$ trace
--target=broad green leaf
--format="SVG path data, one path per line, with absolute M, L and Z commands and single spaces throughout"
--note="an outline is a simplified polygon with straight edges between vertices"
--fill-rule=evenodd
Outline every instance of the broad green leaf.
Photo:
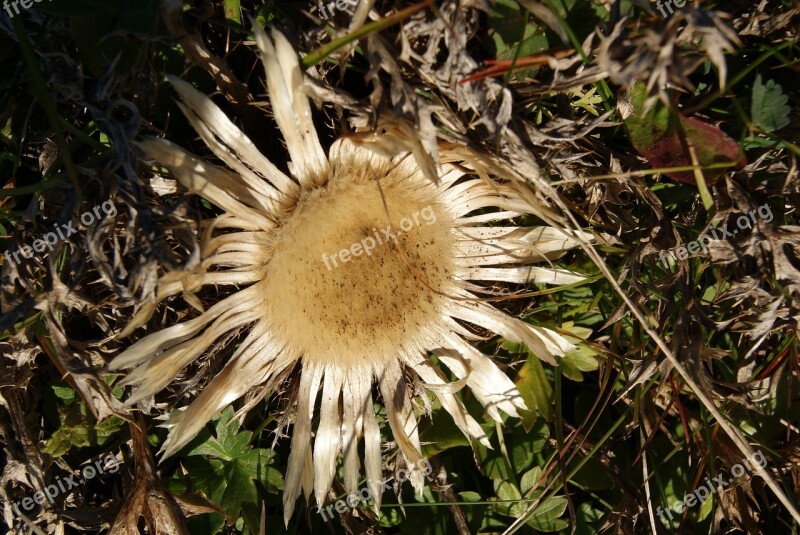
M 509 481 L 495 480 L 495 490 L 497 498 L 502 501 L 513 501 L 513 503 L 498 503 L 495 507 L 499 513 L 517 518 L 523 514 L 527 506 L 523 499 L 522 495 L 517 487 Z
M 752 92 L 751 107 L 752 122 L 762 130 L 766 132 L 773 132 L 781 129 L 789 124 L 791 109 L 788 105 L 788 95 L 784 94 L 781 86 L 771 79 L 763 85 L 760 73 L 756 77 Z
M 534 487 L 541 477 L 543 472 L 542 467 L 536 466 L 530 470 L 523 475 L 520 482 L 520 488 L 523 493 L 527 493 Z
M 582 381 L 583 377 L 581 372 L 595 371 L 598 367 L 598 363 L 595 356 L 597 353 L 584 343 L 578 343 L 576 349 L 566 354 L 561 361 L 563 375 L 574 381 Z
M 465 491 L 458 493 L 458 494 L 461 499 L 466 502 L 477 502 L 483 500 L 482 496 L 478 493 L 473 491 Z
M 455 447 L 470 445 L 469 441 L 455 424 L 449 414 L 441 410 L 435 412 L 431 420 L 425 420 L 421 421 L 420 435 L 423 442 L 422 451 L 423 455 L 427 458 L 434 456 L 442 452 Z
M 520 412 L 523 424 L 527 431 L 531 429 L 539 416 L 548 421 L 553 418 L 553 390 L 549 380 L 546 375 L 541 360 L 521 345 L 504 342 L 503 346 L 514 352 L 522 352 L 528 356 L 526 362 L 520 370 L 515 380 L 516 385 L 529 410 L 521 410 Z
M 653 150 L 659 140 L 678 131 L 679 127 L 679 121 L 677 113 L 671 107 L 666 105 L 660 99 L 655 99 L 648 102 L 648 94 L 646 85 L 637 81 L 630 90 L 629 96 L 632 112 L 625 120 L 625 125 L 632 143 L 639 152 L 646 150 Z
M 502 60 L 510 60 L 536 54 L 549 49 L 549 44 L 543 29 L 529 19 L 529 13 L 521 8 L 515 0 L 498 0 L 492 3 L 492 8 L 489 14 L 489 23 L 494 31 L 492 35 L 494 46 L 495 59 Z M 518 70 L 514 76 L 531 76 L 536 74 L 537 68 Z
M 565 497 L 559 496 L 555 496 L 544 500 L 532 513 L 527 520 L 527 524 L 537 530 L 545 532 L 554 532 L 566 529 L 569 524 L 568 521 L 560 518 L 566 509 L 567 505 L 567 501 Z
M 251 531 L 258 532 L 258 516 L 257 512 L 260 508 L 257 490 L 253 482 L 255 474 L 248 471 L 246 466 L 235 460 L 226 467 L 225 474 L 226 486 L 219 504 L 234 518 L 239 516 L 243 508 L 247 508 L 249 515 L 245 515 L 245 519 L 249 525 Z
M 499 480 L 508 480 L 512 478 L 508 464 L 502 454 L 491 449 L 483 461 L 483 471 L 488 477 Z
M 694 118 L 682 116 L 673 106 L 665 104 L 657 98 L 649 102 L 645 83 L 635 82 L 629 93 L 630 114 L 624 122 L 631 141 L 635 148 L 655 168 L 681 167 L 693 165 L 689 147 L 694 147 L 699 165 L 705 167 L 715 164 L 731 164 L 730 167 L 707 169 L 703 169 L 703 176 L 708 184 L 712 184 L 731 167 L 743 168 L 747 163 L 740 146 L 719 128 Z M 694 171 L 672 171 L 665 174 L 670 177 L 687 184 L 696 185 Z
M 529 467 L 534 460 L 534 456 L 541 444 L 537 444 L 537 442 L 519 434 L 515 433 L 511 437 L 512 443 L 510 447 L 509 454 L 515 472 L 521 473 Z
M 269 465 L 274 461 L 274 451 L 251 447 L 252 432 L 248 431 L 239 432 L 239 422 L 233 418 L 234 412 L 232 407 L 228 407 L 214 421 L 215 437 L 206 429 L 191 443 L 187 452 L 186 466 L 195 488 L 204 492 L 232 518 L 243 518 L 249 530 L 258 532 L 261 507 L 257 482 L 261 484 L 267 492 L 275 493 L 284 487 L 283 477 L 279 471 Z
M 224 2 L 225 18 L 233 21 L 237 23 L 241 23 L 241 11 L 240 0 L 225 0 Z
M 592 502 L 584 502 L 579 504 L 576 510 L 576 524 L 575 535 L 594 535 L 597 531 L 596 523 L 603 517 L 603 511 L 592 507 Z
M 90 445 L 88 427 L 82 425 L 74 426 L 68 426 L 62 425 L 48 440 L 42 451 L 56 457 L 62 456 L 71 449 L 77 447 L 84 447 Z
M 60 426 L 47 441 L 43 451 L 55 457 L 62 456 L 75 447 L 101 446 L 118 433 L 124 423 L 121 419 L 112 416 L 96 424 L 93 417 L 89 414 L 83 401 L 58 408 L 60 422 Z M 66 395 L 65 390 L 59 390 L 62 395 Z
M 76 395 L 75 391 L 71 387 L 65 386 L 52 385 L 52 389 L 57 397 L 65 402 L 65 405 L 69 405 L 75 401 Z
M 232 420 L 234 413 L 232 406 L 223 411 L 215 422 L 216 438 L 205 432 L 199 436 L 207 437 L 202 443 L 190 449 L 185 455 L 207 455 L 229 461 L 244 456 L 250 449 L 249 444 L 253 434 L 249 430 L 237 435 L 239 425 L 238 421 Z
M 712 493 L 703 501 L 697 509 L 697 520 L 702 521 L 706 519 L 714 509 L 714 503 L 715 499 Z

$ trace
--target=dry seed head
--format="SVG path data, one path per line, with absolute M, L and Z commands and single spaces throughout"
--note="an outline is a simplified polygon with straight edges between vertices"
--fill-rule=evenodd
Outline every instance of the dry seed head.
M 321 363 L 348 365 L 397 358 L 398 351 L 412 350 L 410 344 L 419 339 L 420 332 L 440 322 L 442 294 L 447 293 L 452 278 L 455 244 L 452 232 L 453 218 L 437 202 L 433 188 L 419 188 L 419 182 L 390 177 L 381 180 L 335 181 L 302 197 L 296 209 L 277 232 L 265 279 L 264 317 L 273 333 L 294 352 Z
M 512 220 L 521 214 L 543 215 L 498 169 L 498 181 L 491 178 L 485 159 L 465 149 L 451 154 L 436 181 L 431 181 L 417 159 L 408 128 L 385 130 L 381 147 L 406 148 L 395 155 L 376 152 L 345 139 L 336 140 L 326 154 L 318 140 L 295 51 L 280 32 L 253 27 L 265 66 L 272 109 L 290 155 L 291 178 L 270 162 L 210 99 L 182 80 L 171 80 L 185 105 L 181 108 L 208 146 L 227 167 L 211 164 L 164 140 L 143 140 L 139 145 L 146 157 L 167 167 L 183 185 L 218 206 L 224 213 L 206 226 L 202 262 L 195 273 L 166 274 L 159 282 L 158 301 L 207 285 L 236 287 L 237 291 L 190 320 L 160 329 L 135 343 L 109 363 L 110 369 L 135 368 L 123 382 L 136 387 L 127 402 L 132 405 L 162 390 L 175 376 L 229 334 L 249 330 L 226 365 L 185 410 L 172 412 L 166 424 L 171 431 L 161 450 L 169 457 L 189 442 L 213 416 L 258 385 L 270 393 L 293 371 L 299 374 L 284 497 L 284 518 L 287 526 L 299 494 L 323 504 L 332 487 L 340 455 L 344 464 L 343 485 L 350 494 L 357 491 L 362 472 L 371 485 L 375 510 L 380 508 L 383 474 L 380 427 L 373 406 L 377 387 L 391 433 L 407 465 L 422 460 L 422 448 L 408 376 L 416 377 L 418 388 L 431 390 L 465 436 L 490 448 L 490 440 L 456 393 L 466 386 L 492 419 L 502 423 L 501 411 L 513 417 L 526 406 L 514 384 L 493 359 L 472 345 L 474 336 L 463 322 L 523 344 L 549 364 L 575 346 L 557 332 L 507 315 L 479 298 L 488 282 L 566 284 L 582 280 L 581 274 L 529 264 L 547 260 L 577 246 L 576 233 L 548 227 L 518 227 Z M 123 335 L 144 324 L 156 307 L 146 303 Z M 424 489 L 421 473 L 410 478 L 418 494 Z

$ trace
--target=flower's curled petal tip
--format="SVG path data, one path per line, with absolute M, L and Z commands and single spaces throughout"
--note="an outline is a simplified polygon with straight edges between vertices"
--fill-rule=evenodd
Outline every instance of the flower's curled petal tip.
M 284 34 L 272 27 L 269 35 L 256 24 L 254 32 L 266 74 L 268 91 L 276 121 L 283 136 L 291 159 L 290 169 L 305 190 L 324 184 L 330 169 L 327 157 L 320 143 L 313 121 L 309 101 L 304 89 L 304 74 L 300 67 L 298 55 Z
M 124 401 L 123 406 L 126 408 L 133 408 L 140 400 L 139 400 L 132 397 Z
M 107 365 L 108 369 L 112 371 L 118 371 L 132 368 L 151 357 L 150 352 L 145 352 L 143 353 L 136 350 L 132 351 L 133 347 L 132 347 L 116 357 Z M 127 378 L 123 380 L 124 382 Z
M 176 76 L 168 75 L 168 80 L 180 97 L 184 100 L 196 101 L 201 99 L 210 100 L 205 94 L 201 92 L 189 83 Z
M 554 331 L 546 328 L 526 324 L 533 334 L 541 340 L 544 346 L 544 356 L 531 348 L 538 358 L 547 362 L 551 359 L 555 360 L 555 356 L 562 357 L 577 347 L 566 338 Z
M 120 361 L 119 356 L 117 356 L 108 363 L 107 363 L 105 367 L 105 371 L 110 372 L 117 372 L 126 368 L 124 366 Z
M 155 394 L 152 392 L 150 392 L 142 388 L 136 388 L 131 394 L 128 399 L 125 400 L 124 405 L 126 408 L 130 408 L 134 407 L 146 399 L 150 398 Z
M 297 397 L 297 406 L 292 445 L 288 461 L 285 480 L 286 482 L 283 494 L 284 519 L 287 524 L 294 510 L 296 502 L 302 490 L 308 500 L 313 489 L 314 479 L 314 469 L 311 448 L 312 422 L 317 395 L 322 378 L 323 366 L 312 365 L 304 365 L 301 374 Z
M 133 373 L 129 373 L 128 375 L 122 378 L 119 382 L 115 384 L 115 387 L 119 387 L 123 388 L 129 386 L 135 385 L 138 381 L 135 378 Z

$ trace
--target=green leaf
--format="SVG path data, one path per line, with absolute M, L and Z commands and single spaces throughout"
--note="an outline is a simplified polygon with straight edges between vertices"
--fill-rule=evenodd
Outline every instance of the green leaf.
M 693 148 L 696 154 L 696 160 L 703 168 L 703 177 L 708 184 L 712 184 L 731 167 L 742 168 L 748 163 L 738 143 L 725 134 L 720 128 L 691 117 L 684 117 L 671 105 L 667 105 L 658 99 L 650 101 L 645 83 L 635 82 L 629 93 L 630 114 L 624 121 L 629 136 L 634 147 L 655 168 L 683 167 L 692 166 L 692 160 L 689 147 Z M 693 185 L 697 183 L 693 169 L 686 171 L 672 171 L 665 173 L 669 177 L 684 183 Z M 717 167 L 707 168 L 717 163 Z
M 515 472 L 520 473 L 527 469 L 534 460 L 534 456 L 540 449 L 541 444 L 536 441 L 521 435 L 518 440 L 514 440 L 511 444 L 509 454 Z M 516 439 L 517 432 L 511 435 Z
M 534 488 L 534 487 L 541 477 L 543 471 L 541 467 L 536 466 L 530 470 L 523 475 L 520 482 L 520 488 L 523 493 L 527 493 L 529 491 Z
M 260 480 L 268 493 L 276 494 L 285 487 L 285 483 L 282 472 L 270 466 L 262 467 L 263 474 Z
M 509 60 L 536 54 L 549 49 L 549 44 L 544 29 L 529 20 L 529 13 L 521 8 L 515 0 L 498 0 L 492 3 L 492 8 L 489 14 L 489 24 L 493 30 L 492 39 L 494 43 L 495 60 Z M 534 76 L 538 68 L 520 70 L 515 73 L 515 77 Z
M 188 451 L 185 455 L 204 455 L 230 461 L 246 455 L 250 449 L 249 444 L 253 435 L 249 430 L 237 435 L 239 424 L 237 420 L 231 421 L 235 412 L 232 407 L 228 407 L 219 415 L 215 426 L 217 437 L 213 437 L 208 433 L 203 433 L 204 441 Z
M 576 526 L 575 535 L 594 535 L 598 530 L 593 524 L 601 520 L 603 513 L 601 510 L 593 508 L 591 502 L 584 502 L 577 507 L 576 514 Z
M 459 493 L 458 492 L 459 497 L 464 501 L 469 503 L 470 502 L 477 502 L 482 501 L 482 497 L 479 493 L 472 491 L 464 491 Z
M 560 518 L 566 509 L 567 505 L 567 498 L 560 496 L 555 496 L 544 500 L 532 513 L 527 520 L 527 524 L 537 530 L 545 532 L 554 532 L 566 529 L 569 524 L 566 520 Z
M 508 464 L 502 454 L 491 450 L 484 459 L 483 464 L 483 470 L 488 477 L 499 480 L 508 480 L 513 478 Z
M 101 446 L 118 433 L 124 423 L 121 419 L 112 416 L 97 424 L 86 408 L 85 403 L 81 401 L 58 408 L 60 426 L 47 441 L 43 451 L 55 457 L 61 457 L 73 448 L 93 446 Z M 68 396 L 66 391 L 71 389 L 53 386 L 53 389 L 57 396 Z
M 677 113 L 671 107 L 666 105 L 658 98 L 648 102 L 648 92 L 645 84 L 637 81 L 631 88 L 629 95 L 632 112 L 624 121 L 627 130 L 632 143 L 639 152 L 653 149 L 659 140 L 678 131 L 679 127 L 679 121 Z
M 233 519 L 243 518 L 249 530 L 258 533 L 261 505 L 257 483 L 261 484 L 266 492 L 275 493 L 284 488 L 284 481 L 281 473 L 276 469 L 268 465 L 274 461 L 274 451 L 250 446 L 253 434 L 249 431 L 239 432 L 240 424 L 234 417 L 233 407 L 227 407 L 214 422 L 215 437 L 206 429 L 188 446 L 186 466 L 195 488 L 201 490 L 215 502 Z
M 74 390 L 70 387 L 66 386 L 52 385 L 52 388 L 56 396 L 60 399 L 64 401 L 66 405 L 69 405 L 76 400 L 75 399 L 76 395 Z
M 246 465 L 236 461 L 229 464 L 225 467 L 225 489 L 219 504 L 234 518 L 238 517 L 243 508 L 258 508 L 259 501 L 257 491 L 253 481 L 255 474 L 249 472 Z M 252 531 L 257 532 L 258 522 L 253 523 L 252 519 L 248 523 Z
M 449 414 L 444 411 L 436 411 L 431 420 L 424 420 L 421 424 L 420 435 L 424 443 L 422 453 L 427 458 L 432 457 L 446 450 L 456 447 L 470 445 L 469 441 L 455 424 Z
M 598 367 L 598 362 L 595 356 L 597 353 L 586 344 L 578 343 L 576 349 L 566 354 L 561 361 L 563 375 L 570 379 L 578 382 L 583 380 L 582 372 L 595 371 Z
M 66 426 L 62 425 L 48 440 L 42 451 L 56 457 L 60 457 L 67 453 L 70 449 L 77 447 L 84 447 L 90 445 L 88 428 L 85 426 Z
M 517 518 L 523 514 L 527 505 L 522 499 L 522 495 L 517 487 L 509 481 L 495 480 L 496 495 L 499 500 L 506 501 L 516 501 L 513 503 L 499 503 L 495 506 L 497 511 L 501 514 Z
M 774 132 L 788 125 L 790 121 L 789 117 L 791 110 L 788 104 L 788 95 L 784 94 L 781 86 L 771 79 L 763 85 L 760 73 L 756 77 L 752 92 L 751 109 L 752 122 L 762 130 L 766 132 Z
M 226 19 L 231 20 L 237 23 L 241 24 L 241 11 L 240 0 L 225 0 L 224 5 L 225 15 Z
M 523 345 L 504 342 L 503 347 L 514 353 L 519 352 L 527 354 L 527 361 L 520 370 L 515 380 L 516 385 L 529 410 L 520 410 L 522 422 L 526 430 L 530 430 L 534 426 L 538 415 L 548 421 L 553 418 L 553 390 L 549 380 L 546 375 L 542 364 L 538 357 L 529 351 Z

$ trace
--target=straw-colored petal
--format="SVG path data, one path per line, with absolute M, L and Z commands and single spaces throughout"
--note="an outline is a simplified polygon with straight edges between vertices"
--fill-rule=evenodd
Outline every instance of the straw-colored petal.
M 189 406 L 186 410 L 171 414 L 164 426 L 170 428 L 170 433 L 161 450 L 165 458 L 171 456 L 186 444 L 213 418 L 227 406 L 242 396 L 252 387 L 265 381 L 272 370 L 275 360 L 274 356 L 283 349 L 264 330 L 256 327 L 245 340 L 231 359 L 212 381 Z
M 111 370 L 117 370 L 134 367 L 151 358 L 155 353 L 176 345 L 192 337 L 208 324 L 216 319 L 221 315 L 231 310 L 236 313 L 252 309 L 255 305 L 256 291 L 250 290 L 228 298 L 216 304 L 201 316 L 156 332 L 142 339 L 112 360 L 107 367 Z
M 267 84 L 275 119 L 285 139 L 292 163 L 290 170 L 305 190 L 324 182 L 329 172 L 328 160 L 320 144 L 312 118 L 308 98 L 303 89 L 303 76 L 300 67 L 297 54 L 284 35 L 277 30 L 272 30 L 270 36 L 257 24 L 253 25 L 257 44 L 261 52 L 261 57 L 267 76 Z
M 320 420 L 314 444 L 314 483 L 315 497 L 318 504 L 324 503 L 327 493 L 331 487 L 335 473 L 337 456 L 339 452 L 342 425 L 339 404 L 343 383 L 343 373 L 338 367 L 332 366 L 326 369 L 323 384 L 320 414 Z
M 344 460 L 344 485 L 347 495 L 358 492 L 359 488 L 360 465 L 358 444 L 363 434 L 364 419 L 367 411 L 373 411 L 371 404 L 367 404 L 372 383 L 372 369 L 364 369 L 344 375 L 344 385 L 342 390 L 343 398 L 342 402 L 343 408 L 342 453 Z
M 457 336 L 445 336 L 444 348 L 434 351 L 440 360 L 459 378 L 467 377 L 467 385 L 486 409 L 488 414 L 496 421 L 501 421 L 498 409 L 514 417 L 518 416 L 516 408 L 526 408 L 524 402 L 514 384 L 497 366 L 491 359 Z
M 241 219 L 244 230 L 259 230 L 270 229 L 274 227 L 274 221 L 237 199 L 227 191 L 227 185 L 238 179 L 226 170 L 202 161 L 176 145 L 168 141 L 159 139 L 148 139 L 138 142 L 139 147 L 147 158 L 157 161 L 170 169 L 176 178 L 189 190 L 207 199 L 226 211 L 238 215 Z
M 126 401 L 126 406 L 131 406 L 155 394 L 167 385 L 177 374 L 183 368 L 195 360 L 216 340 L 228 332 L 242 327 L 247 324 L 256 320 L 258 316 L 254 309 L 241 308 L 229 310 L 219 316 L 212 325 L 199 336 L 185 341 L 168 349 L 138 366 L 120 382 L 119 386 L 137 385 L 136 389 Z
M 364 435 L 364 456 L 365 470 L 367 478 L 367 485 L 370 490 L 373 501 L 374 511 L 378 514 L 381 505 L 383 488 L 382 471 L 381 437 L 379 428 L 373 406 L 373 401 L 371 389 L 367 389 L 366 394 L 362 408 Z
M 449 303 L 450 314 L 456 318 L 479 326 L 496 333 L 511 341 L 524 344 L 541 358 L 552 365 L 556 365 L 555 361 L 550 355 L 541 339 L 530 330 L 530 326 L 519 320 L 509 316 L 484 303 L 473 301 L 461 301 Z M 468 297 L 475 298 L 475 296 L 467 294 Z
M 585 280 L 585 276 L 570 271 L 535 266 L 491 268 L 473 267 L 460 267 L 455 274 L 460 278 L 468 280 L 493 281 L 498 281 L 522 284 L 533 283 L 560 285 L 572 284 Z
M 290 206 L 299 194 L 299 186 L 282 172 L 259 151 L 248 137 L 205 95 L 197 90 L 190 84 L 170 75 L 169 81 L 183 99 L 185 104 L 179 104 L 181 110 L 210 149 L 233 170 L 240 174 L 242 185 L 248 188 L 259 197 L 255 198 L 256 202 L 271 210 L 271 214 L 277 216 L 280 211 L 276 208 L 281 204 Z
M 314 413 L 314 407 L 323 373 L 323 367 L 312 364 L 303 363 L 301 372 L 296 415 L 292 438 L 292 446 L 288 460 L 283 497 L 284 520 L 287 527 L 293 511 L 295 503 L 302 489 L 307 500 L 310 496 L 314 482 L 314 471 L 312 451 L 310 447 L 311 441 L 311 424 Z
M 479 442 L 484 446 L 491 449 L 489 441 L 483 430 L 474 418 L 469 414 L 461 401 L 452 393 L 440 388 L 436 388 L 433 392 L 441 402 L 442 406 L 451 416 L 454 422 L 464 435 Z M 427 359 L 422 359 L 415 363 L 413 368 L 423 381 L 435 386 L 446 386 L 448 383 Z
M 402 453 L 407 465 L 418 466 L 418 462 L 422 460 L 421 448 L 418 431 L 418 422 L 415 416 L 408 394 L 406 383 L 399 364 L 395 361 L 387 363 L 379 380 L 380 390 L 387 408 L 387 414 L 392 433 Z M 410 480 L 418 495 L 422 493 L 423 480 L 422 475 L 417 471 L 410 473 Z
M 459 264 L 466 267 L 518 263 L 538 262 L 556 259 L 572 248 L 577 247 L 578 242 L 570 236 L 550 227 L 517 228 L 513 227 L 459 227 L 455 232 L 458 240 L 456 257 Z

